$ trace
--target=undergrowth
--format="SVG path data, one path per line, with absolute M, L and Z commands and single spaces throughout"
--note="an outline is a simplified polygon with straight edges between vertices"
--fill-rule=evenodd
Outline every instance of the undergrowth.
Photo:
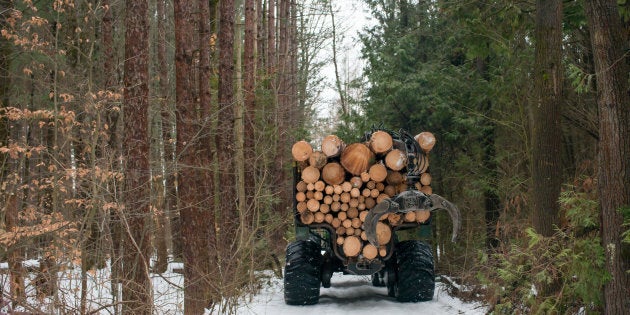
M 559 200 L 563 219 L 562 226 L 557 228 L 556 233 L 550 237 L 544 237 L 528 227 L 523 236 L 502 249 L 490 254 L 484 252 L 480 256 L 480 268 L 476 276 L 485 289 L 486 298 L 490 304 L 490 313 L 498 314 L 597 314 L 602 312 L 603 302 L 602 286 L 611 278 L 605 269 L 605 258 L 599 235 L 599 211 L 596 193 L 569 187 L 563 191 Z M 630 232 L 626 232 L 625 236 L 630 242 Z

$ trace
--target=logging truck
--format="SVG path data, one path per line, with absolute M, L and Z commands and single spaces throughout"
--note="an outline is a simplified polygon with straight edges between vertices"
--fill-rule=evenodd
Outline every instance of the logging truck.
M 451 217 L 453 225 L 452 238 L 454 242 L 461 224 L 459 211 L 455 205 L 432 191 L 429 167 L 429 154 L 435 143 L 435 137 L 429 131 L 413 136 L 404 130 L 392 131 L 381 128 L 374 128 L 366 133 L 362 142 L 347 144 L 335 135 L 329 135 L 321 140 L 321 149 L 315 150 L 311 144 L 305 141 L 298 141 L 291 147 L 294 164 L 294 187 L 293 210 L 296 239 L 287 246 L 284 274 L 284 296 L 286 304 L 295 305 L 316 304 L 319 300 L 320 287 L 331 287 L 331 278 L 334 272 L 371 276 L 373 286 L 387 287 L 388 295 L 402 302 L 416 302 L 432 300 L 435 287 L 434 262 L 430 245 L 432 212 L 439 209 L 446 210 Z

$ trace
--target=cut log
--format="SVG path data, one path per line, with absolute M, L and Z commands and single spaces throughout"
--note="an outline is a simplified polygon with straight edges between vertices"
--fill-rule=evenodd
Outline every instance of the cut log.
M 365 201 L 366 209 L 372 209 L 376 204 L 376 200 L 374 198 L 368 197 L 370 198 L 366 198 Z
M 384 165 L 380 163 L 376 163 L 370 167 L 368 172 L 372 181 L 377 182 L 381 182 L 385 180 L 387 176 L 387 169 Z
M 335 217 L 331 214 L 329 213 L 325 215 L 325 217 L 324 221 L 329 224 L 331 224 L 334 218 Z
M 309 157 L 308 162 L 309 160 L 309 165 L 317 168 L 320 169 L 326 165 L 327 161 L 327 157 L 323 152 L 319 151 L 313 151 Z
M 301 179 L 308 184 L 313 184 L 317 181 L 318 181 L 320 177 L 320 173 L 319 169 L 316 168 L 311 166 L 309 166 L 302 170 Z
M 324 204 L 320 204 L 320 208 L 319 210 L 321 213 L 326 214 L 330 212 L 330 206 L 328 204 L 322 203 Z
M 347 203 L 351 200 L 351 196 L 349 192 L 343 192 L 340 197 L 340 201 L 343 203 Z
M 348 210 L 349 208 L 349 207 L 348 203 L 341 203 L 341 207 L 340 210 L 344 212 Z
M 370 179 L 369 173 L 367 172 L 362 172 L 360 175 L 361 180 L 365 183 L 369 181 Z
M 368 197 L 370 197 L 371 191 L 369 188 L 364 188 L 362 191 L 361 195 L 367 198 Z
M 354 257 L 361 253 L 362 246 L 362 242 L 361 241 L 358 237 L 354 236 L 349 236 L 345 238 L 343 245 L 343 250 L 344 254 L 348 257 Z
M 396 187 L 391 185 L 389 185 L 384 188 L 383 193 L 389 195 L 389 196 L 393 196 L 396 195 Z
M 370 211 L 360 211 L 359 214 L 359 219 L 362 221 L 360 222 L 364 222 L 366 217 L 369 212 Z
M 385 184 L 382 182 L 377 182 L 375 188 L 376 189 L 381 192 L 383 192 L 385 187 Z
M 308 211 L 307 204 L 305 201 L 301 201 L 303 202 L 298 202 L 296 206 L 298 212 L 301 213 L 305 212 L 307 209 Z
M 323 200 L 323 192 L 319 191 L 315 191 L 313 195 L 314 195 L 314 199 L 319 201 Z
M 366 206 L 364 200 L 362 203 L 361 200 L 359 200 L 359 205 L 357 207 L 358 210 L 361 211 L 366 209 Z
M 341 185 L 343 192 L 350 192 L 352 189 L 353 188 L 351 183 L 347 181 L 346 181 L 341 184 Z
M 315 212 L 314 215 L 314 222 L 317 223 L 323 223 L 325 219 L 325 214 L 321 212 Z
M 339 246 L 343 245 L 345 238 L 342 236 L 338 236 L 336 240 L 337 245 L 341 245 Z
M 339 235 L 345 235 L 346 231 L 345 227 L 341 226 L 340 226 L 336 228 L 336 234 Z
M 431 195 L 432 194 L 432 190 L 431 186 L 422 186 L 421 191 L 427 195 Z
M 324 192 L 328 195 L 333 195 L 334 193 L 334 187 L 331 185 L 327 185 L 324 190 Z
M 400 184 L 396 187 L 397 193 L 400 193 L 405 191 L 408 190 L 408 185 L 406 183 L 402 183 Z
M 352 188 L 350 192 L 351 197 L 354 198 L 358 198 L 361 194 L 361 190 L 360 192 L 359 188 Z
M 339 213 L 338 211 L 337 217 L 341 222 L 345 221 L 347 218 L 347 213 L 344 211 L 340 211 Z
M 356 198 L 352 198 L 348 203 L 349 207 L 352 208 L 357 208 L 359 203 L 358 199 Z
M 346 218 L 346 219 L 342 221 L 342 226 L 347 229 L 352 227 L 352 220 Z
M 306 197 L 306 199 L 314 199 L 314 191 L 308 190 L 310 191 L 308 191 L 305 193 Z
M 396 213 L 389 213 L 388 216 L 387 220 L 391 226 L 396 226 L 400 224 L 402 219 L 400 214 Z
M 397 185 L 403 182 L 404 180 L 403 174 L 397 171 L 389 171 L 387 176 L 386 178 L 386 182 L 390 185 Z
M 436 142 L 436 139 L 434 135 L 430 132 L 422 132 L 417 135 L 413 138 L 417 141 L 424 152 L 429 152 L 434 146 Z
M 307 211 L 300 214 L 300 219 L 302 223 L 308 225 L 313 223 L 314 221 L 314 217 L 313 213 Z
M 341 155 L 340 162 L 343 167 L 350 173 L 353 175 L 359 175 L 367 170 L 374 162 L 374 153 L 365 145 L 361 143 L 354 143 L 347 146 L 343 151 Z
M 375 189 L 376 187 L 376 182 L 372 180 L 371 180 L 366 183 L 365 187 L 371 189 Z
M 332 196 L 328 195 L 325 195 L 323 199 L 323 203 L 327 205 L 331 205 L 333 203 L 333 199 Z
M 367 235 L 365 231 L 362 231 L 360 235 L 360 237 L 363 241 L 367 241 L 368 239 L 367 240 Z
M 376 226 L 376 231 L 377 241 L 379 245 L 384 245 L 390 242 L 392 236 L 392 232 L 390 226 L 382 222 L 378 222 Z
M 318 200 L 314 199 L 309 199 L 307 202 L 307 207 L 309 211 L 314 212 L 318 211 L 320 206 L 320 204 Z
M 341 205 L 342 204 L 338 201 L 333 201 L 333 202 L 330 207 L 333 212 L 337 212 L 340 211 Z
M 303 192 L 307 190 L 307 183 L 303 181 L 299 181 L 296 185 L 296 190 L 299 192 Z
M 351 184 L 353 188 L 359 188 L 363 185 L 363 181 L 362 181 L 361 177 L 357 176 L 353 176 L 349 181 Z
M 396 149 L 394 149 L 387 154 L 384 161 L 385 161 L 385 165 L 390 169 L 395 171 L 399 171 L 403 169 L 407 166 L 407 156 L 403 151 Z
M 378 249 L 373 245 L 368 243 L 363 248 L 362 253 L 364 258 L 371 260 L 377 257 L 378 253 Z
M 381 246 L 380 248 L 379 246 L 379 256 L 384 257 L 388 256 L 387 255 L 387 248 L 385 246 Z
M 422 173 L 420 177 L 420 182 L 423 186 L 427 186 L 431 184 L 432 178 L 430 174 L 428 173 Z
M 325 165 L 322 169 L 322 179 L 327 183 L 331 185 L 338 185 L 344 182 L 345 176 L 345 172 L 342 166 L 336 162 L 332 162 Z
M 335 135 L 327 135 L 322 141 L 321 148 L 323 153 L 328 157 L 335 157 L 340 155 L 345 148 L 345 144 L 340 138 Z
M 336 202 L 340 201 L 340 195 L 338 194 L 334 194 L 332 195 L 333 201 L 334 202 Z
M 307 142 L 303 140 L 296 142 L 292 147 L 292 155 L 295 161 L 301 162 L 304 161 L 308 160 L 313 151 L 313 149 L 311 145 Z
M 307 183 L 307 191 L 313 191 L 315 190 L 314 186 L 314 182 L 312 183 Z
M 370 197 L 374 198 L 378 198 L 379 195 L 381 195 L 381 192 L 377 189 L 375 188 L 371 190 Z
M 419 211 L 415 211 L 416 217 L 416 222 L 421 223 L 422 223 L 426 222 L 429 218 L 431 214 L 430 215 L 430 211 L 418 210 Z
M 314 189 L 317 191 L 323 192 L 326 186 L 326 183 L 325 185 L 324 181 L 319 180 L 314 183 Z
M 332 222 L 329 224 L 333 225 L 331 226 L 336 229 L 341 226 L 341 220 L 338 218 L 333 218 Z
M 406 222 L 416 222 L 416 215 L 414 211 L 412 211 L 404 214 L 403 219 Z
M 347 236 L 351 236 L 355 234 L 355 229 L 353 227 L 350 227 L 346 228 L 346 234 Z
M 380 131 L 373 132 L 370 138 L 369 144 L 369 148 L 376 154 L 382 154 L 387 152 L 392 149 L 393 144 L 393 140 L 390 134 L 384 131 Z
M 351 226 L 356 229 L 358 229 L 360 228 L 362 224 L 361 220 L 357 217 L 356 217 L 351 220 L 352 223 Z
M 306 199 L 306 194 L 303 192 L 297 192 L 295 196 L 296 201 L 301 202 L 305 201 Z
M 346 212 L 348 218 L 350 219 L 357 218 L 359 215 L 358 209 L 354 207 L 350 207 Z
M 422 187 L 422 184 L 420 182 L 416 182 L 414 185 L 415 189 L 420 191 Z
M 420 155 L 422 156 L 418 157 L 418 169 L 420 173 L 424 173 L 428 170 L 429 164 L 429 157 L 426 155 Z
M 333 190 L 334 194 L 340 195 L 343 191 L 343 189 L 341 185 L 333 185 Z

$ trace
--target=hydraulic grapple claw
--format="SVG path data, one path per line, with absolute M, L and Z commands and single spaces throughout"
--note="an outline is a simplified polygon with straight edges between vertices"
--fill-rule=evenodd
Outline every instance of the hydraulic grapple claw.
M 453 223 L 452 238 L 452 242 L 456 241 L 461 225 L 461 219 L 459 209 L 452 203 L 437 194 L 428 195 L 416 190 L 408 190 L 389 199 L 385 199 L 368 212 L 363 225 L 368 241 L 373 245 L 377 247 L 379 246 L 376 233 L 376 226 L 382 216 L 388 213 L 405 213 L 418 210 L 433 211 L 440 209 L 446 210 L 449 214 Z

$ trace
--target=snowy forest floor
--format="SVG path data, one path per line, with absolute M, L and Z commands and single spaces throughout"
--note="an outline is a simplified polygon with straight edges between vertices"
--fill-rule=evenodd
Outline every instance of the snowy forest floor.
M 383 287 L 373 287 L 369 276 L 342 275 L 341 273 L 334 273 L 331 288 L 321 288 L 319 304 L 304 306 L 289 306 L 284 303 L 283 292 L 283 279 L 271 278 L 268 284 L 249 303 L 241 305 L 237 310 L 237 314 L 254 314 L 259 315 L 266 314 L 270 315 L 274 314 L 293 315 L 318 314 L 334 315 L 339 314 L 359 314 L 364 315 L 376 311 L 382 314 L 392 315 L 397 314 L 428 314 L 432 315 L 471 314 L 485 314 L 487 310 L 481 303 L 469 303 L 448 295 L 446 284 L 437 281 L 434 297 L 432 301 L 416 303 L 400 303 L 387 295 L 387 289 Z
M 312 314 L 330 315 L 343 314 L 365 314 L 376 310 L 380 313 L 391 315 L 400 314 L 428 314 L 432 315 L 449 314 L 462 314 L 481 315 L 486 313 L 487 309 L 484 305 L 474 302 L 465 302 L 448 294 L 447 285 L 437 281 L 433 301 L 414 303 L 400 303 L 388 296 L 386 288 L 372 286 L 370 276 L 361 276 L 334 274 L 331 288 L 321 288 L 319 304 L 307 306 L 289 306 L 284 303 L 283 288 L 283 280 L 270 273 L 264 273 L 262 290 L 250 298 L 244 299 L 236 306 L 231 306 L 232 312 L 242 315 L 280 314 L 285 315 L 297 314 L 301 315 Z M 76 314 L 79 309 L 81 291 L 80 268 L 71 268 L 59 273 L 59 288 L 57 300 L 53 302 L 50 298 L 36 298 L 33 272 L 26 279 L 26 290 L 29 308 L 11 309 L 8 302 L 9 282 L 6 263 L 1 263 L 0 268 L 0 284 L 3 289 L 3 297 L 0 306 L 0 315 L 16 311 L 38 311 L 48 314 Z M 173 272 L 173 269 L 182 269 L 181 264 L 171 264 L 168 271 L 160 275 L 152 274 L 155 314 L 164 315 L 183 314 L 183 275 Z M 87 294 L 88 308 L 96 314 L 113 314 L 108 268 L 88 272 L 88 290 Z M 24 262 L 32 268 L 37 268 L 37 261 Z M 53 307 L 54 303 L 62 307 Z

